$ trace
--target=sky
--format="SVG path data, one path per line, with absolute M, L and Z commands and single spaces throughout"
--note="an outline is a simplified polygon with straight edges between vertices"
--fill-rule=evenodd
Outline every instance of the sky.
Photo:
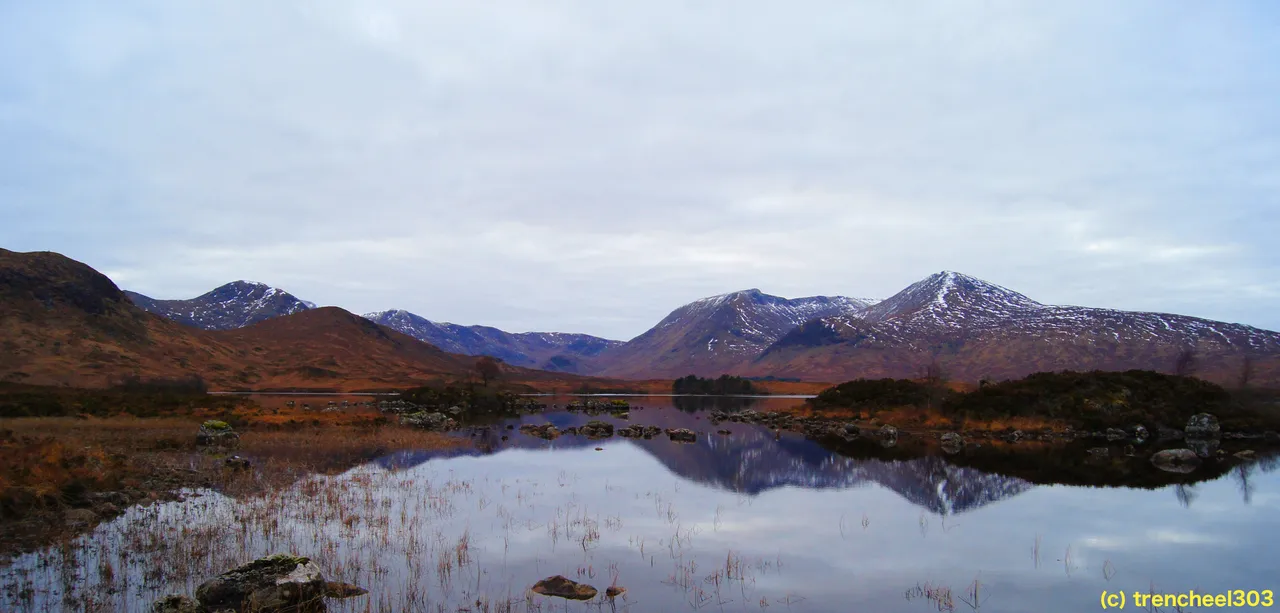
M 1011 288 L 1042 302 L 1179 313 L 1280 329 L 1280 69 L 1280 11 L 1272 2 L 943 0 L 910 6 L 888 1 L 567 1 L 273 0 L 62 2 L 0 1 L 0 248 L 61 253 L 100 269 L 122 287 L 160 298 L 190 298 L 237 278 L 269 283 L 310 301 L 358 312 L 403 308 L 433 320 L 525 331 L 583 332 L 625 340 L 646 330 L 674 308 L 701 297 L 749 288 L 789 297 L 820 294 L 883 298 L 934 272 L 955 270 Z

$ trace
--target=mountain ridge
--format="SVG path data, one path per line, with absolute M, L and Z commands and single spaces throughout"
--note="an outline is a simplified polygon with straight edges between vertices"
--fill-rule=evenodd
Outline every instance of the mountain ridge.
M 316 308 L 315 303 L 302 300 L 283 290 L 258 282 L 240 280 L 225 284 L 195 298 L 174 300 L 163 300 L 126 290 L 125 294 L 135 304 L 147 311 L 192 327 L 208 330 L 229 330 L 243 327 L 275 317 L 289 315 Z

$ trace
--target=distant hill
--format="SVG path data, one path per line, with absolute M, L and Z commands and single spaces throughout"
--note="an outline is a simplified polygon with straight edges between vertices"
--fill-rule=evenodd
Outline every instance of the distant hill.
M 167 318 L 184 325 L 209 330 L 227 330 L 239 328 L 279 316 L 289 315 L 316 308 L 314 303 L 301 300 L 286 291 L 261 283 L 246 281 L 236 281 L 219 287 L 196 298 L 181 300 L 159 300 L 131 291 L 124 292 L 133 303 L 150 312 Z
M 621 341 L 609 340 L 584 334 L 558 333 L 511 333 L 487 326 L 465 326 L 449 323 L 438 323 L 404 310 L 391 310 L 365 314 L 365 318 L 437 346 L 448 351 L 469 355 L 488 355 L 513 365 L 560 372 L 578 373 L 590 369 L 583 364 L 591 364 L 603 351 L 623 345 Z

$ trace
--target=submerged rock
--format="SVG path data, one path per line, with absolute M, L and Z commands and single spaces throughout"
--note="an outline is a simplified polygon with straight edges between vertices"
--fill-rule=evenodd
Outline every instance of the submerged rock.
M 675 429 L 668 429 L 665 431 L 671 441 L 680 442 L 696 442 L 697 435 L 694 431 L 683 428 L 677 428 Z
M 519 429 L 523 433 L 548 440 L 552 440 L 560 436 L 560 431 L 552 424 L 548 423 L 543 425 L 525 424 L 521 425 Z
M 279 554 L 259 559 L 224 573 L 200 585 L 195 592 L 201 610 L 214 611 L 226 609 L 270 613 L 324 611 L 323 597 L 326 593 L 327 584 L 319 567 L 307 557 Z
M 1126 439 L 1129 437 L 1129 433 L 1122 429 L 1113 427 L 1106 429 L 1105 436 L 1108 441 L 1118 441 Z
M 1218 421 L 1214 415 L 1207 413 L 1199 413 L 1190 418 L 1184 430 L 1187 438 L 1218 438 L 1222 432 Z
M 1183 473 L 1191 473 L 1201 462 L 1200 457 L 1194 452 L 1188 449 L 1168 449 L 1153 454 L 1150 460 L 1155 467 L 1166 472 Z
M 1256 459 L 1256 454 L 1253 450 L 1249 450 L 1245 449 L 1234 454 L 1234 457 L 1240 460 L 1245 461 L 1250 461 Z
M 598 591 L 593 587 L 570 580 L 562 576 L 558 575 L 539 581 L 531 588 L 533 592 L 544 595 L 576 600 L 588 600 L 595 597 Z
M 204 446 L 227 447 L 235 447 L 239 445 L 239 436 L 227 422 L 216 420 L 208 420 L 201 425 L 198 432 L 196 441 L 198 445 Z
M 1110 457 L 1110 449 L 1106 447 L 1095 447 L 1087 450 L 1088 455 L 1093 458 L 1106 458 Z

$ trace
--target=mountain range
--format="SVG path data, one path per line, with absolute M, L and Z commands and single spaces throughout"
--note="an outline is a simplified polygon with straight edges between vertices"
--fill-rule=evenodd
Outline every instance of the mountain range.
M 863 377 L 917 377 L 930 367 L 954 379 L 972 382 L 1013 378 L 1040 371 L 1147 369 L 1168 372 L 1179 370 L 1221 383 L 1238 384 L 1246 377 L 1255 385 L 1280 386 L 1280 334 L 1252 327 L 1179 315 L 1042 304 L 1020 293 L 961 273 L 946 271 L 931 275 L 880 302 L 834 295 L 787 299 L 751 289 L 700 299 L 676 309 L 643 334 L 625 342 L 581 334 L 555 333 L 512 333 L 486 326 L 439 323 L 401 309 L 367 313 L 362 320 L 419 340 L 448 355 L 497 357 L 509 367 L 617 379 L 669 379 L 692 374 L 714 376 L 725 374 L 834 382 Z M 307 316 L 321 310 L 284 290 L 240 280 L 190 300 L 158 300 L 134 293 L 120 294 L 140 308 L 182 324 L 184 328 L 227 333 Z M 320 364 L 322 370 L 342 372 Z
M 107 277 L 84 264 L 51 252 L 18 253 L 0 248 L 0 382 L 87 387 L 101 387 L 128 376 L 151 378 L 203 377 L 214 389 L 269 389 L 355 390 L 394 389 L 469 376 L 475 367 L 476 357 L 452 353 L 335 307 L 306 308 L 292 314 L 273 317 L 228 330 L 207 330 L 179 323 L 151 313 L 138 306 Z M 250 304 L 278 305 L 279 293 L 244 283 L 238 292 L 209 293 L 226 312 L 190 303 L 184 315 L 211 327 L 235 317 L 252 317 Z M 584 378 L 503 365 L 504 376 L 510 381 L 555 386 L 580 385 Z

